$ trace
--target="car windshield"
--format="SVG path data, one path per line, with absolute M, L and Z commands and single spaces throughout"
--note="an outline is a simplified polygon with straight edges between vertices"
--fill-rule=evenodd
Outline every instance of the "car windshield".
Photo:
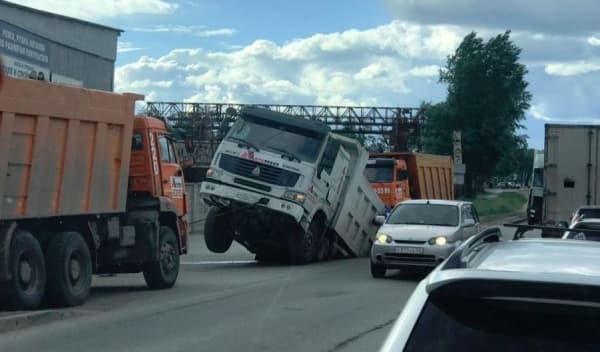
M 447 352 L 454 351 L 469 352 L 542 351 L 546 352 L 561 351 L 598 351 L 598 327 L 600 323 L 600 309 L 598 305 L 569 305 L 565 303 L 539 303 L 532 300 L 523 301 L 508 299 L 481 298 L 479 299 L 430 299 L 426 304 L 413 330 L 405 348 L 404 352 Z
M 458 226 L 458 207 L 454 205 L 428 204 L 399 204 L 392 212 L 387 220 L 386 224 L 418 224 L 427 225 L 450 226 Z
M 595 208 L 591 209 L 592 208 L 588 209 L 583 208 L 585 209 L 580 209 L 577 213 L 576 218 L 581 219 L 596 218 L 600 218 L 600 209 Z
M 393 181 L 393 167 L 388 166 L 384 166 L 368 165 L 365 171 L 365 175 L 370 183 L 388 183 Z
M 270 121 L 256 118 L 244 117 L 239 120 L 232 128 L 232 129 L 226 138 L 234 142 L 246 142 L 248 147 L 262 149 L 262 148 L 281 155 L 289 159 L 299 159 L 303 161 L 312 162 L 316 160 L 324 140 L 324 136 L 316 132 L 282 124 L 275 124 Z

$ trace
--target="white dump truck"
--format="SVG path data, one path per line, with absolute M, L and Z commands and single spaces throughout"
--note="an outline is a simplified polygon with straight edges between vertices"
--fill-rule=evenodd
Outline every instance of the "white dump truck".
M 227 251 L 234 240 L 241 244 L 263 261 L 288 259 L 292 264 L 303 264 L 339 256 L 366 256 L 382 219 L 384 205 L 363 175 L 368 159 L 368 152 L 355 140 L 331 133 L 329 127 L 319 122 L 295 117 L 259 108 L 246 108 L 239 112 L 240 117 L 219 146 L 200 190 L 201 197 L 210 207 L 203 232 L 208 250 L 219 253 Z

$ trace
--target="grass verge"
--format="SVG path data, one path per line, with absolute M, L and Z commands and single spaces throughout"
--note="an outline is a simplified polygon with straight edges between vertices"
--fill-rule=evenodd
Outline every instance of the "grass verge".
M 513 192 L 503 192 L 494 197 L 490 198 L 479 194 L 475 199 L 471 199 L 477 211 L 481 217 L 516 214 L 521 212 L 527 200 L 525 196 L 519 193 Z

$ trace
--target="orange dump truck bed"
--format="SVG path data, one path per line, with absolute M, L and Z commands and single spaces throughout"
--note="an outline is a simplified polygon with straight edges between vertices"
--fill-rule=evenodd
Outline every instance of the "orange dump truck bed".
M 25 218 L 125 212 L 135 101 L 143 97 L 131 94 L 119 94 L 57 85 L 31 80 L 24 80 L 5 77 L 0 92 L 0 220 Z
M 389 152 L 384 153 L 371 153 L 370 158 L 388 158 L 406 161 L 409 175 L 409 179 L 411 198 L 416 199 L 454 199 L 453 162 L 452 158 L 448 156 L 417 153 Z

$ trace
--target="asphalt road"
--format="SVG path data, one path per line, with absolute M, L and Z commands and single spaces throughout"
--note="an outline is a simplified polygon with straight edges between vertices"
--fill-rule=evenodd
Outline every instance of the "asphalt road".
M 398 314 L 422 275 L 409 275 L 392 272 L 387 279 L 374 279 L 370 276 L 367 258 L 342 260 L 297 267 L 279 266 L 265 266 L 252 262 L 253 256 L 238 246 L 223 255 L 210 254 L 204 247 L 202 236 L 192 236 L 192 253 L 186 257 L 178 283 L 173 289 L 164 291 L 148 291 L 141 275 L 122 275 L 111 277 L 94 278 L 92 295 L 85 305 L 72 309 L 51 311 L 52 315 L 68 317 L 0 334 L 0 351 L 42 351 L 46 352 L 85 351 L 141 351 L 146 352 L 193 351 L 374 351 L 378 349 Z

